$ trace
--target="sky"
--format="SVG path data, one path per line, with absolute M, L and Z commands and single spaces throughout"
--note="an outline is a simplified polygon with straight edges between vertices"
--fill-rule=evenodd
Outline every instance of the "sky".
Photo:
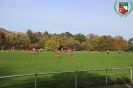
M 0 27 L 10 31 L 20 32 L 24 32 L 25 34 L 28 29 L 29 29 L 36 33 L 38 31 L 43 32 L 48 31 L 48 32 L 53 34 L 54 33 L 59 34 L 63 32 L 69 32 L 73 34 L 77 34 L 80 33 L 85 35 L 85 36 L 90 33 L 97 34 L 100 36 L 105 35 L 110 35 L 113 37 L 120 35 L 124 37 L 123 38 L 127 40 L 132 37 L 133 37 L 133 10 L 128 16 L 124 17 L 122 17 L 117 14 L 114 10 L 114 4 L 117 0 L 0 0 Z M 118 12 L 119 8 L 119 2 L 128 2 L 128 10 L 130 10 L 131 4 L 130 6 L 129 0 L 118 0 L 116 6 L 115 6 Z

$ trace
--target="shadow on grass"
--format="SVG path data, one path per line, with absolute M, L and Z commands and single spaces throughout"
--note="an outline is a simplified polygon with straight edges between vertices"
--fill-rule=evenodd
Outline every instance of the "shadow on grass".
M 78 88 L 89 88 L 93 86 L 97 86 L 97 87 L 99 86 L 106 85 L 106 72 L 104 71 L 100 71 L 96 72 L 79 72 L 78 75 L 77 81 L 78 80 L 77 84 Z M 38 88 L 44 88 L 42 87 L 46 86 L 46 88 L 75 88 L 75 73 L 68 73 L 70 74 L 66 74 L 54 75 L 52 76 L 52 80 L 48 82 L 48 81 L 45 80 L 46 83 L 41 83 L 41 80 L 40 83 L 37 84 Z M 114 77 L 110 76 L 108 78 L 108 85 L 115 84 L 131 83 L 130 82 L 129 75 L 128 76 L 126 75 L 115 75 Z M 101 74 L 103 75 L 100 75 Z
M 11 78 L 0 78 L 0 88 L 25 88 L 25 85 L 28 85 L 29 87 L 30 88 L 34 88 L 34 85 L 33 87 L 34 84 L 31 84 L 35 81 L 33 80 L 32 82 L 33 77 L 28 78 L 30 77 L 13 77 Z M 8 74 L 13 74 L 10 69 L 9 67 L 1 67 L 0 70 L 0 77 L 5 76 L 12 76 Z
M 1 67 L 0 70 L 0 76 L 5 76 L 11 73 L 10 70 L 10 68 L 6 67 Z M 0 88 L 5 87 L 6 88 L 6 83 L 12 80 L 8 78 L 7 79 L 5 78 L 1 79 L 0 80 Z
M 0 76 L 4 76 L 11 73 L 10 70 L 10 68 L 6 67 L 0 67 Z
M 75 73 L 66 73 L 64 74 L 55 74 L 39 75 L 37 77 L 37 88 L 75 88 Z M 78 73 L 77 84 L 78 88 L 90 88 L 95 86 L 96 87 L 103 86 L 101 85 L 106 85 L 106 77 L 104 73 L 106 72 L 102 71 L 99 71 L 97 72 L 82 72 Z M 34 76 L 30 77 L 22 77 L 12 78 L 8 78 L 11 79 L 6 81 L 8 81 L 7 83 L 8 85 L 0 87 L 1 88 L 35 88 L 35 84 L 34 80 L 35 82 Z M 130 79 L 126 76 L 121 75 L 123 76 L 118 76 L 114 78 L 113 80 L 111 76 L 109 77 L 108 78 L 108 85 L 110 85 L 118 83 L 118 84 L 123 83 L 129 83 L 130 81 Z M 100 72 L 103 75 L 99 75 Z

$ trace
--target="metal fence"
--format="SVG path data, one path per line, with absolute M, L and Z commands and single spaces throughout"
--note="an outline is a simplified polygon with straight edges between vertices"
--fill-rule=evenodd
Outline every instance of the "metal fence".
M 47 72 L 43 73 L 29 74 L 23 74 L 19 75 L 5 76 L 0 76 L 0 79 L 7 78 L 19 77 L 26 76 L 34 76 L 35 82 L 34 80 L 35 84 L 35 88 L 37 87 L 37 76 L 40 75 L 53 74 L 58 74 L 71 73 L 75 73 L 75 88 L 77 88 L 78 87 L 77 82 L 78 82 L 77 77 L 78 79 L 78 73 L 81 72 L 90 72 L 101 71 L 105 71 L 106 73 L 105 72 L 106 77 L 105 75 L 106 83 L 105 83 L 107 86 L 108 82 L 108 71 L 111 70 L 120 70 L 129 69 L 130 71 L 130 80 L 132 84 L 132 69 L 133 67 L 124 67 L 122 68 L 112 68 L 100 69 L 86 70 L 70 71 L 56 72 Z

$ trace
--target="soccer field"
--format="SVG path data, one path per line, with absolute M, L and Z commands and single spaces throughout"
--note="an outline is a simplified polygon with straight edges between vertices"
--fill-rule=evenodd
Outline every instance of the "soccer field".
M 118 54 L 118 52 L 110 52 L 110 54 L 108 56 L 106 52 L 100 52 L 97 54 L 94 52 L 73 52 L 71 56 L 66 52 L 61 52 L 61 57 L 57 59 L 54 52 L 38 52 L 34 55 L 32 51 L 31 50 L 27 56 L 24 51 L 19 51 L 11 53 L 12 52 L 2 51 L 0 53 L 0 76 L 5 76 L 23 74 L 32 74 L 46 72 L 54 72 L 69 71 L 84 70 L 88 70 L 106 68 L 113 68 L 132 67 L 133 65 L 133 53 L 129 53 L 123 52 L 125 53 Z M 39 79 L 38 84 L 38 88 L 43 88 L 44 84 L 46 87 L 47 88 L 73 88 L 74 76 L 74 75 L 72 72 L 71 74 L 59 75 L 51 75 L 39 76 L 38 79 Z M 6 87 L 13 88 L 18 88 L 19 85 L 23 86 L 20 88 L 33 88 L 34 86 L 34 78 L 32 77 L 17 77 L 19 78 L 14 78 L 0 79 L 0 88 L 8 88 Z M 88 86 L 91 84 L 84 84 L 81 82 L 91 83 L 93 80 L 96 82 L 98 81 L 94 80 L 95 78 L 105 79 L 105 72 L 96 72 L 96 73 L 89 74 L 91 73 L 81 73 L 77 74 L 81 76 L 79 76 L 80 81 L 79 81 L 81 84 L 78 86 Z M 130 71 L 126 70 L 121 70 L 123 71 L 110 71 L 110 75 L 122 73 L 128 74 Z M 120 82 L 122 77 L 125 77 L 126 81 L 129 81 L 129 76 L 123 75 L 125 76 L 122 76 L 118 75 Z M 118 81 L 115 76 L 111 76 L 111 81 Z M 93 85 L 97 85 L 97 83 L 93 83 L 95 84 Z M 88 79 L 88 78 L 92 80 L 91 81 L 89 80 Z

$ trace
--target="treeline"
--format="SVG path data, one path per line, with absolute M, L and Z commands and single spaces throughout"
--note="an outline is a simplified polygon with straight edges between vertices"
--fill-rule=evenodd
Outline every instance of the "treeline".
M 131 38 L 128 40 L 126 40 L 121 36 L 120 35 L 113 37 L 109 35 L 105 35 L 101 36 L 91 33 L 87 35 L 81 34 L 82 33 L 74 34 L 73 34 L 69 32 L 64 32 L 60 34 L 52 34 L 47 32 L 49 31 L 42 32 L 44 33 L 37 31 L 38 32 L 34 32 L 31 30 L 27 30 L 27 32 L 26 33 L 18 32 L 14 32 L 8 31 L 2 28 L 0 28 L 0 48 L 3 49 L 10 49 L 8 48 L 13 47 L 17 49 L 24 49 L 25 47 L 29 47 L 29 49 L 32 49 L 34 47 L 38 47 L 42 48 L 46 50 L 52 50 L 66 48 L 72 48 L 72 49 L 76 48 L 76 50 L 106 50 L 108 49 L 112 51 L 122 50 L 126 51 L 131 50 L 132 52 L 133 48 L 133 38 Z

